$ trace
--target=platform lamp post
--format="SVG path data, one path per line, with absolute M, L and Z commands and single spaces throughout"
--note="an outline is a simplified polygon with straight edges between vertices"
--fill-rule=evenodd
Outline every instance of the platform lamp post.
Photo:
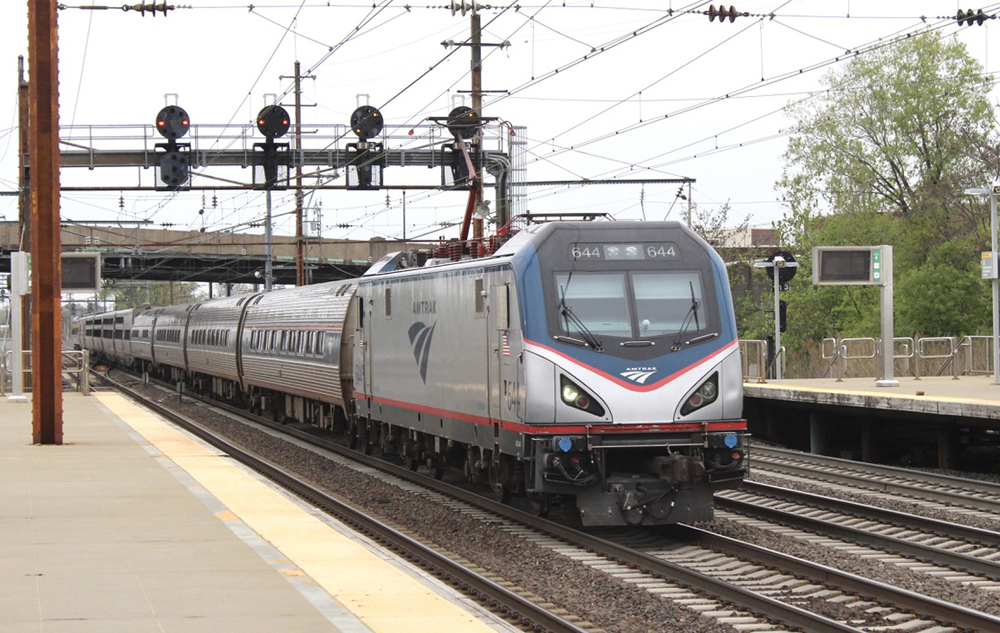
M 964 193 L 970 195 L 989 195 L 991 211 L 991 250 L 989 254 L 990 266 L 988 272 L 984 266 L 983 275 L 991 280 L 992 290 L 992 310 L 993 324 L 992 345 L 993 385 L 1000 385 L 1000 278 L 997 265 L 998 245 L 997 199 L 1000 194 L 1000 181 L 995 181 L 990 188 L 979 188 L 965 189 Z M 985 252 L 982 259 L 987 259 Z
M 783 303 L 780 299 L 780 292 L 783 286 L 787 290 L 787 284 L 795 275 L 798 265 L 793 255 L 786 251 L 776 251 L 767 260 L 753 263 L 753 268 L 764 268 L 773 281 L 774 303 L 774 366 L 775 370 L 774 377 L 778 380 L 782 380 L 781 357 L 781 334 L 784 325 L 781 316 L 781 307 Z

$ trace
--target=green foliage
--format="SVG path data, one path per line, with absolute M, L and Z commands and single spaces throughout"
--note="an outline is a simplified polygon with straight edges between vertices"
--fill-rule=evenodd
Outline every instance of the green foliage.
M 114 309 L 136 308 L 143 305 L 162 306 L 189 303 L 207 298 L 200 292 L 198 283 L 190 282 L 174 282 L 171 289 L 171 282 L 144 282 L 112 280 L 106 283 L 99 294 L 100 300 L 109 299 L 113 300 Z
M 946 242 L 934 248 L 920 267 L 898 270 L 896 276 L 896 331 L 898 335 L 945 336 L 985 333 L 990 329 L 991 300 L 988 283 L 980 278 L 979 260 L 969 257 L 969 248 L 958 242 Z
M 855 59 L 840 72 L 825 76 L 826 92 L 788 107 L 796 121 L 785 157 L 785 172 L 776 186 L 791 210 L 779 225 L 782 243 L 798 255 L 802 266 L 788 295 L 789 333 L 785 346 L 818 349 L 817 340 L 828 336 L 879 336 L 879 289 L 870 287 L 811 287 L 811 248 L 817 246 L 892 244 L 894 250 L 896 335 L 952 336 L 983 332 L 989 321 L 989 285 L 979 278 L 979 251 L 989 249 L 988 207 L 983 200 L 962 194 L 965 187 L 980 186 L 998 172 L 997 146 L 990 93 L 992 80 L 958 41 L 926 32 Z

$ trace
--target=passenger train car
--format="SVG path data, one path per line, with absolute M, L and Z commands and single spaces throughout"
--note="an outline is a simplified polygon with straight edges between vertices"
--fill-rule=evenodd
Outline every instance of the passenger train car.
M 386 256 L 358 279 L 182 305 L 129 311 L 131 354 L 120 352 L 84 323 L 82 344 L 94 352 L 282 420 L 304 422 L 348 433 L 355 447 L 398 454 L 411 465 L 462 469 L 468 477 L 488 481 L 500 499 L 526 494 L 543 515 L 554 504 L 575 503 L 584 525 L 651 525 L 711 519 L 713 491 L 738 485 L 747 471 L 745 421 L 742 417 L 742 374 L 726 266 L 712 248 L 686 227 L 674 222 L 564 222 L 528 226 L 488 257 L 406 268 L 402 254 Z M 89 317 L 93 323 L 115 320 L 119 312 Z

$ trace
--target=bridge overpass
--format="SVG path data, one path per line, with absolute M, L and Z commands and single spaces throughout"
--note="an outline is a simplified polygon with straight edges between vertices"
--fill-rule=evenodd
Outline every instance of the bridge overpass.
M 143 228 L 132 225 L 94 225 L 65 222 L 61 226 L 61 245 L 63 252 L 100 252 L 102 259 L 102 278 L 109 279 L 212 282 L 217 283 L 262 283 L 264 264 L 265 241 L 262 233 L 206 232 Z M 386 253 L 396 251 L 428 251 L 428 243 L 380 240 L 358 241 L 309 238 L 305 245 L 305 266 L 311 283 L 356 277 Z M 273 279 L 275 284 L 294 285 L 296 279 L 295 238 L 290 236 L 274 236 L 272 240 Z M 17 222 L 0 222 L 0 273 L 10 272 L 10 251 L 19 250 L 19 227 Z

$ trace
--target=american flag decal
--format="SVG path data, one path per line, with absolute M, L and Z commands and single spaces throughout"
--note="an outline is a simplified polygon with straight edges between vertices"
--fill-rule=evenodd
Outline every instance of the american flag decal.
M 502 337 L 502 352 L 503 356 L 510 356 L 510 349 L 508 341 L 508 337 L 506 333 Z

